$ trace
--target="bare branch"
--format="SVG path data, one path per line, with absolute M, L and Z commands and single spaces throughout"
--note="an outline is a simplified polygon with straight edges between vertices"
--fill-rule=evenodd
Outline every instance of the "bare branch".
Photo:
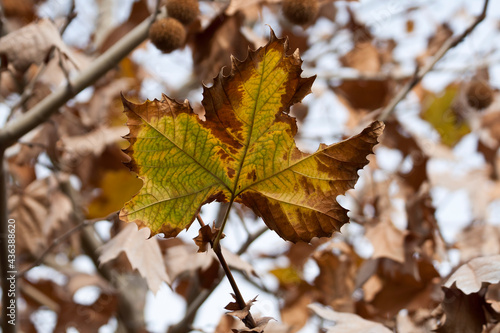
M 0 129 L 0 148 L 4 149 L 14 144 L 17 140 L 40 124 L 45 121 L 71 98 L 93 83 L 108 71 L 117 65 L 116 64 L 147 38 L 148 30 L 151 23 L 151 19 L 147 19 L 135 28 L 94 61 L 90 65 L 87 69 L 80 73 L 77 77 L 70 81 L 68 86 L 61 87 L 18 118 L 6 124 L 4 128 Z M 71 85 L 71 89 L 67 88 Z
M 404 99 L 407 95 L 422 79 L 428 72 L 432 70 L 434 66 L 449 50 L 457 45 L 461 42 L 475 29 L 477 25 L 483 21 L 486 16 L 487 7 L 488 7 L 489 0 L 485 0 L 482 12 L 466 30 L 459 35 L 450 37 L 441 47 L 426 65 L 416 71 L 415 75 L 413 76 L 380 113 L 379 120 L 384 121 L 390 116 L 399 102 Z

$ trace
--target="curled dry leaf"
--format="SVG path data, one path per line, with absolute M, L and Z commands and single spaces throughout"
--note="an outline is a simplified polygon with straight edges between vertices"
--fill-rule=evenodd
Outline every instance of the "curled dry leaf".
M 160 286 L 163 281 L 170 284 L 170 280 L 167 274 L 161 251 L 156 238 L 147 239 L 150 232 L 146 229 L 137 230 L 136 224 L 129 224 L 108 242 L 100 248 L 101 254 L 99 258 L 100 263 L 103 264 L 114 259 L 123 251 L 126 255 L 132 267 L 137 270 L 146 280 L 150 289 L 155 293 L 159 290 Z
M 206 254 L 198 253 L 196 247 L 192 244 L 182 244 L 184 245 L 175 246 L 168 249 L 166 255 L 165 260 L 169 277 L 172 282 L 179 278 L 189 274 L 189 275 L 199 270 L 203 271 L 208 269 L 212 263 L 212 260 Z
M 225 308 L 227 310 L 231 310 L 227 314 L 234 316 L 242 320 L 248 316 L 250 309 L 253 304 L 257 300 L 257 296 L 251 300 L 247 302 L 245 308 L 241 309 L 237 302 L 232 302 L 228 303 Z M 235 295 L 231 293 L 232 297 L 236 299 Z
M 237 302 L 231 302 L 224 308 L 231 311 L 226 314 L 234 316 L 243 321 L 249 314 L 250 309 L 253 304 L 257 300 L 257 296 L 251 300 L 247 302 L 245 308 L 241 309 Z M 275 319 L 271 317 L 262 317 L 256 319 L 255 322 L 256 326 L 254 327 L 242 329 L 232 329 L 232 332 L 239 333 L 263 333 L 269 321 Z M 235 298 L 234 294 L 230 294 Z
M 208 245 L 212 243 L 215 239 L 217 236 L 218 232 L 220 229 L 219 228 L 215 228 L 215 226 L 211 227 L 209 225 L 205 225 L 199 229 L 199 233 L 197 237 L 193 238 L 193 239 L 198 247 L 199 247 L 198 252 L 206 252 L 208 249 Z M 221 238 L 225 236 L 223 235 Z
M 397 229 L 390 220 L 385 220 L 368 229 L 365 236 L 370 240 L 374 249 L 372 259 L 383 258 L 388 258 L 400 263 L 404 263 L 405 259 L 405 253 L 404 246 L 405 238 L 409 231 Z
M 125 151 L 132 159 L 127 165 L 144 181 L 143 189 L 120 211 L 120 217 L 125 221 L 137 223 L 141 227 L 149 227 L 153 234 L 164 233 L 166 237 L 174 237 L 182 230 L 190 226 L 201 206 L 212 201 L 242 203 L 262 217 L 267 226 L 286 240 L 308 242 L 314 237 L 329 237 L 348 221 L 347 211 L 336 202 L 336 197 L 353 188 L 359 176 L 357 172 L 368 163 L 366 156 L 371 153 L 385 125 L 376 120 L 356 136 L 341 142 L 329 145 L 322 144 L 314 154 L 303 153 L 296 146 L 294 140 L 297 130 L 296 120 L 288 115 L 290 106 L 302 100 L 310 91 L 314 78 L 301 78 L 301 60 L 297 52 L 287 56 L 288 44 L 286 39 L 278 39 L 272 31 L 269 43 L 258 50 L 250 52 L 247 59 L 241 62 L 233 58 L 231 74 L 227 76 L 219 75 L 211 88 L 204 87 L 204 104 L 206 121 L 202 121 L 192 110 L 187 101 L 181 104 L 165 96 L 162 101 L 154 100 L 138 105 L 122 99 L 128 118 L 130 148 Z
M 327 333 L 390 333 L 393 332 L 383 325 L 372 321 L 366 320 L 355 314 L 337 312 L 333 310 L 315 303 L 307 306 L 319 316 L 324 319 L 335 322 L 335 325 L 327 330 Z
M 457 235 L 454 247 L 460 250 L 460 258 L 463 263 L 477 257 L 490 256 L 500 253 L 500 226 L 488 224 L 482 225 L 472 225 Z
M 64 152 L 62 158 L 63 162 L 70 163 L 67 161 L 75 161 L 87 156 L 87 155 L 100 156 L 107 146 L 117 142 L 120 136 L 126 135 L 126 130 L 122 127 L 104 127 L 104 126 L 95 129 L 91 132 L 82 135 L 74 136 L 63 136 L 57 144 L 59 149 Z
M 484 297 L 475 292 L 467 295 L 453 286 L 452 288 L 442 287 L 445 295 L 442 305 L 445 315 L 445 322 L 438 328 L 434 331 L 441 333 L 481 333 L 482 331 L 483 325 L 487 323 L 484 309 L 485 303 Z
M 69 198 L 61 192 L 57 182 L 54 178 L 50 177 L 45 179 L 36 180 L 31 183 L 24 189 L 18 189 L 10 195 L 7 203 L 11 218 L 14 218 L 17 222 L 17 253 L 19 254 L 28 252 L 36 256 L 50 243 L 50 238 L 53 232 L 61 227 L 68 219 L 72 213 L 73 207 Z
M 30 24 L 5 36 L 0 39 L 0 54 L 5 54 L 9 63 L 13 65 L 16 70 L 23 72 L 32 64 L 41 64 L 47 56 L 50 49 L 56 47 L 74 63 L 79 63 L 73 57 L 70 50 L 62 40 L 59 32 L 56 26 L 48 19 L 42 19 L 37 22 Z
M 275 318 L 270 317 L 262 317 L 255 320 L 256 324 L 256 326 L 252 328 L 240 329 L 232 329 L 232 332 L 237 333 L 264 333 L 264 329 L 266 333 L 271 333 L 271 331 L 267 329 L 268 323 Z
M 492 256 L 488 256 L 476 258 L 463 265 L 456 271 L 450 277 L 444 285 L 445 287 L 450 288 L 455 284 L 457 288 L 461 290 L 464 294 L 468 295 L 472 293 L 477 293 L 482 288 L 482 284 L 485 283 L 495 284 L 500 282 L 500 255 L 496 255 Z
M 356 69 L 361 72 L 366 73 L 378 73 L 380 70 L 382 65 L 381 60 L 379 56 L 379 52 L 375 46 L 369 41 L 361 41 L 355 45 L 354 48 L 345 55 L 340 58 L 341 63 L 345 66 L 350 67 Z
M 238 13 L 235 15 L 229 16 L 225 14 L 216 16 L 208 26 L 202 31 L 194 35 L 192 39 L 191 46 L 193 54 L 194 70 L 199 80 L 204 81 L 212 80 L 218 74 L 222 68 L 231 66 L 230 54 L 239 59 L 243 59 L 249 47 L 254 47 L 253 43 L 241 32 L 241 27 L 245 19 L 244 14 Z

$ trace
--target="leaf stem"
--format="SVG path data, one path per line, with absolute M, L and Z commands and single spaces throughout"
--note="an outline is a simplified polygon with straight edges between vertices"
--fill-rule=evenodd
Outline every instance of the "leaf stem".
M 213 248 L 214 251 L 224 271 L 233 290 L 236 301 L 241 309 L 243 309 L 246 307 L 246 303 L 240 291 L 232 274 L 222 253 L 221 247 L 219 243 L 218 246 Z M 248 312 L 248 315 L 242 320 L 245 325 L 249 328 L 255 328 L 256 324 L 250 312 Z
M 228 217 L 230 209 L 234 200 L 232 199 L 226 210 L 224 217 L 223 223 L 215 241 L 211 243 L 212 248 L 218 259 L 231 286 L 233 290 L 235 299 L 237 303 L 241 310 L 242 310 L 246 307 L 246 303 L 240 291 L 229 267 L 222 253 L 222 249 L 220 245 L 220 238 L 222 234 L 223 229 Z M 249 328 L 255 328 L 256 324 L 250 312 L 249 312 L 247 316 L 242 320 L 245 325 Z M 201 226 L 206 225 L 198 213 L 197 218 Z
M 220 239 L 222 238 L 223 232 L 224 229 L 229 216 L 229 213 L 235 198 L 232 195 L 231 199 L 226 207 L 226 208 L 219 231 L 212 245 L 213 248 L 220 247 Z

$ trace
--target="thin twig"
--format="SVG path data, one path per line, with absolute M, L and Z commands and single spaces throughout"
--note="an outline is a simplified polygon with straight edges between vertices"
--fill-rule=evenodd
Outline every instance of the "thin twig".
M 222 253 L 220 245 L 213 249 L 224 271 L 233 290 L 235 297 L 237 303 L 241 310 L 242 310 L 246 307 L 246 303 L 240 291 L 232 274 Z M 257 326 L 250 312 L 248 312 L 247 316 L 242 320 L 245 325 L 249 328 L 253 328 Z
M 117 212 L 111 214 L 104 218 L 100 218 L 85 220 L 81 223 L 69 230 L 59 237 L 55 239 L 51 242 L 50 246 L 46 248 L 38 258 L 26 268 L 17 274 L 17 278 L 23 277 L 28 271 L 37 266 L 43 263 L 45 257 L 49 254 L 59 245 L 68 239 L 72 235 L 82 229 L 99 221 L 107 220 L 110 221 L 116 218 Z
M 482 12 L 466 30 L 459 35 L 450 37 L 441 47 L 426 65 L 419 69 L 415 74 L 396 95 L 380 113 L 379 120 L 384 121 L 390 116 L 399 102 L 405 98 L 407 94 L 411 91 L 434 66 L 449 50 L 457 45 L 461 42 L 475 29 L 477 25 L 483 21 L 486 16 L 487 7 L 488 7 L 489 0 L 485 0 Z
M 194 319 L 195 315 L 198 310 L 204 303 L 217 287 L 220 283 L 222 281 L 222 277 L 219 277 L 213 284 L 209 289 L 205 289 L 201 290 L 197 297 L 189 304 L 184 317 L 182 320 L 168 329 L 168 333 L 181 333 L 185 332 L 190 329 L 192 329 L 191 324 Z M 259 230 L 254 234 L 250 235 L 247 240 L 240 248 L 236 253 L 240 255 L 250 246 L 252 242 L 256 240 L 258 237 L 264 233 L 263 230 Z M 198 213 L 197 220 L 202 228 L 205 224 L 200 215 Z M 259 288 L 266 292 L 271 292 L 266 288 L 255 285 Z M 221 205 L 221 206 L 225 212 L 225 206 Z M 249 280 L 250 284 L 252 282 Z M 268 229 L 266 226 L 266 230 Z
M 75 11 L 75 0 L 72 0 L 70 9 L 66 17 L 66 20 L 64 24 L 61 28 L 60 31 L 60 35 L 62 36 L 70 24 L 77 15 Z
M 214 241 L 213 240 L 212 248 L 216 249 L 214 248 L 220 247 L 220 241 L 222 237 L 225 226 L 227 222 L 232 205 L 234 201 L 234 198 L 231 198 L 231 199 L 225 208 L 225 210 L 221 225 L 217 225 L 219 221 L 218 220 L 216 226 L 220 228 L 217 235 Z
M 211 242 L 212 249 L 216 255 L 233 290 L 236 302 L 242 311 L 246 307 L 246 303 L 243 297 L 228 265 L 222 253 L 222 249 L 220 245 L 220 237 L 221 233 L 220 230 L 214 242 Z M 250 312 L 242 321 L 248 328 L 252 328 L 256 327 L 256 324 Z M 229 214 L 229 210 L 231 206 L 229 206 L 225 214 L 223 225 L 227 222 L 227 217 Z M 205 225 L 199 213 L 197 216 L 197 218 L 201 226 Z

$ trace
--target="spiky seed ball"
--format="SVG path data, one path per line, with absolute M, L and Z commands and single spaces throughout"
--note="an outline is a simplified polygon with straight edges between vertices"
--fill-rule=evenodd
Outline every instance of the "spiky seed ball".
M 494 92 L 490 85 L 484 80 L 473 79 L 469 84 L 466 93 L 467 102 L 470 106 L 479 110 L 485 109 L 492 103 L 493 99 Z
M 167 11 L 168 16 L 175 18 L 185 25 L 188 25 L 194 21 L 199 13 L 199 5 L 197 0 L 168 0 L 166 5 Z
M 160 50 L 165 53 L 169 53 L 176 49 L 180 48 L 184 44 L 186 37 L 186 32 L 184 26 L 177 20 L 168 16 L 167 18 L 163 18 L 156 21 L 151 25 L 149 32 L 149 37 L 152 43 Z
M 282 8 L 284 16 L 291 22 L 298 25 L 304 25 L 312 22 L 316 17 L 318 13 L 319 9 L 319 5 L 318 0 L 283 0 L 282 4 Z

